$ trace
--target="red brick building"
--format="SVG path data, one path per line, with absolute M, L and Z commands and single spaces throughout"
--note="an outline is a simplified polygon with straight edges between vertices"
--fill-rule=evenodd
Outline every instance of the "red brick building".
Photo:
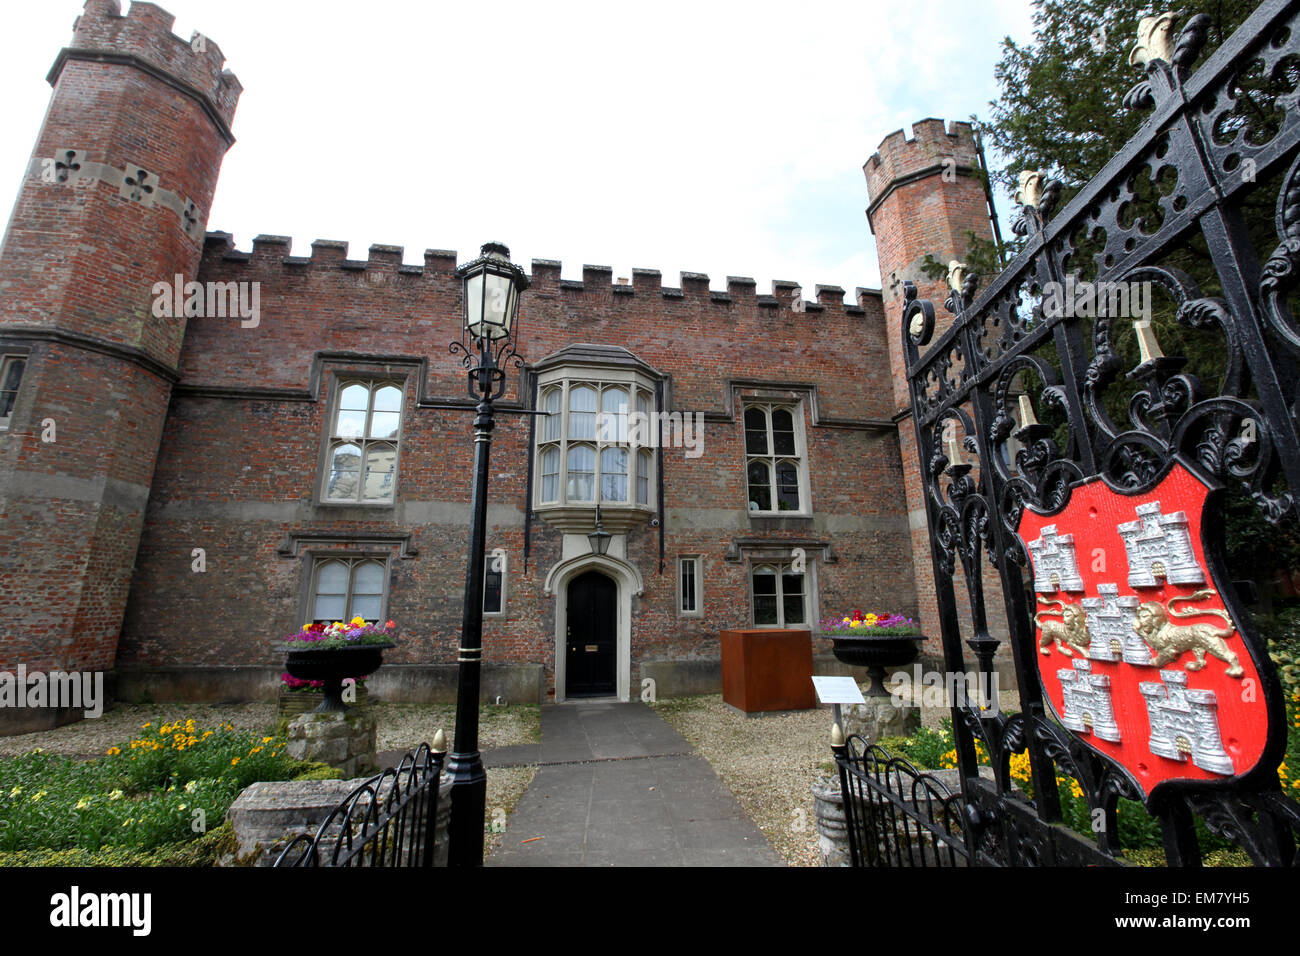
M 200 53 L 170 31 L 173 18 L 152 4 L 91 0 L 49 75 L 55 92 L 0 251 L 0 666 L 112 672 L 118 697 L 235 699 L 273 694 L 282 666 L 279 639 L 311 619 L 360 616 L 398 622 L 401 643 L 372 685 L 385 696 L 420 700 L 453 695 L 468 521 L 473 417 L 460 362 L 446 347 L 461 331 L 457 252 L 426 250 L 422 267 L 403 264 L 401 248 L 377 245 L 353 259 L 344 243 L 317 240 L 305 256 L 285 237 L 260 235 L 242 252 L 229 233 L 203 231 L 241 87 L 210 40 Z M 562 281 L 560 262 L 533 259 L 521 309 L 520 369 L 499 406 L 489 500 L 490 587 L 485 616 L 484 696 L 539 701 L 593 693 L 635 698 L 648 677 L 660 695 L 718 689 L 720 629 L 756 626 L 810 627 L 821 617 L 861 606 L 915 613 L 932 609 L 923 511 L 914 490 L 913 434 L 896 354 L 902 277 L 918 278 L 923 253 L 952 256 L 966 229 L 988 230 L 968 126 L 929 120 L 887 138 L 866 166 L 885 291 L 818 286 L 810 302 L 790 283 L 726 277 L 724 293 L 694 272 L 669 285 L 651 268 L 618 279 L 607 266 L 584 265 L 581 281 Z M 603 558 L 590 552 L 597 502 L 613 543 Z M 665 427 L 663 442 L 634 427 L 643 415 Z M 956 179 L 941 175 L 955 156 Z

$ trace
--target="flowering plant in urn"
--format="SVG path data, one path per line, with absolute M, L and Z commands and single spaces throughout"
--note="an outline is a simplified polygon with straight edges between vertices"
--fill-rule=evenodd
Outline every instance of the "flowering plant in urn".
M 291 676 L 301 681 L 320 682 L 324 698 L 315 710 L 322 712 L 347 710 L 342 698 L 342 683 L 346 678 L 368 675 L 382 665 L 382 651 L 394 647 L 395 623 L 391 620 L 382 625 L 369 623 L 359 616 L 347 622 L 309 623 L 300 631 L 285 638 L 286 669 Z
M 838 660 L 851 665 L 867 667 L 872 683 L 868 696 L 887 697 L 889 693 L 884 689 L 885 668 L 909 664 L 916 659 L 923 636 L 918 621 L 893 612 L 870 612 L 865 614 L 856 609 L 852 615 L 825 619 L 820 622 L 822 633 L 834 642 L 833 652 Z
M 916 620 L 894 612 L 869 612 L 865 614 L 860 610 L 855 610 L 851 616 L 827 618 L 820 621 L 821 630 L 825 636 L 881 637 L 888 636 L 921 635 L 920 625 Z

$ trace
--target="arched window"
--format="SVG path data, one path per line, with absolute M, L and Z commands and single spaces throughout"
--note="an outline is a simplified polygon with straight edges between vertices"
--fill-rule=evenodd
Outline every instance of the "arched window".
M 574 445 L 569 447 L 568 464 L 568 478 L 567 495 L 569 501 L 586 502 L 594 501 L 595 463 L 595 451 L 590 445 Z
M 348 621 L 358 616 L 372 624 L 382 620 L 386 575 L 385 563 L 379 560 L 331 558 L 316 563 L 312 596 L 312 621 L 319 623 L 331 623 L 335 621 Z
M 324 493 L 326 502 L 388 503 L 394 500 L 398 445 L 400 439 L 403 393 L 401 385 L 391 382 L 341 381 L 332 417 Z
M 795 408 L 763 404 L 746 405 L 743 416 L 745 443 L 748 511 L 752 514 L 808 513 L 806 465 L 801 434 L 801 418 Z
M 805 576 L 802 571 L 795 572 L 790 565 L 776 564 L 761 564 L 754 567 L 751 574 L 751 587 L 754 627 L 781 627 L 802 626 L 807 624 Z
M 650 508 L 656 458 L 652 449 L 659 436 L 653 391 L 636 376 L 635 381 L 613 382 L 563 378 L 542 382 L 537 399 L 538 411 L 545 412 L 536 428 L 535 502 L 538 507 L 596 504 Z

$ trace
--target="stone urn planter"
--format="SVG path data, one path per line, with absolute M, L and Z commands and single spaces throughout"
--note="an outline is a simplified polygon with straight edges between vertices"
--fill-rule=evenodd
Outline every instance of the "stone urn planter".
M 838 774 L 816 780 L 811 786 L 814 802 L 819 851 L 825 867 L 851 867 L 851 850 L 849 845 L 841 782 Z
M 349 708 L 342 699 L 342 684 L 346 678 L 367 675 L 381 667 L 383 651 L 397 646 L 392 641 L 323 649 L 289 650 L 286 655 L 286 669 L 292 676 L 301 680 L 322 681 L 323 686 L 320 703 L 311 711 L 316 713 L 343 712 Z
M 277 717 L 291 719 L 305 713 L 316 710 L 322 701 L 322 694 L 317 690 L 304 690 L 292 691 L 281 685 L 277 701 Z M 358 681 L 355 687 L 355 708 L 364 711 L 368 706 L 368 693 L 366 684 Z M 354 678 L 358 675 L 347 675 Z
M 925 635 L 892 635 L 864 637 L 832 634 L 833 652 L 837 659 L 847 664 L 866 667 L 873 684 L 866 695 L 872 697 L 889 697 L 889 692 L 885 688 L 885 668 L 905 666 L 916 660 Z

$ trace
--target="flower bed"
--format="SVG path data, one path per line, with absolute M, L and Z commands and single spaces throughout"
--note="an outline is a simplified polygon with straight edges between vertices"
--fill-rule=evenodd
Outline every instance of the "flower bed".
M 105 756 L 88 762 L 36 751 L 0 762 L 0 851 L 81 849 L 92 851 L 107 847 L 131 847 L 144 850 L 191 841 L 222 823 L 226 810 L 241 790 L 257 780 L 288 780 L 318 767 L 293 761 L 285 751 L 285 739 L 222 725 L 214 729 L 200 729 L 193 720 L 145 723 L 136 739 L 110 748 Z

